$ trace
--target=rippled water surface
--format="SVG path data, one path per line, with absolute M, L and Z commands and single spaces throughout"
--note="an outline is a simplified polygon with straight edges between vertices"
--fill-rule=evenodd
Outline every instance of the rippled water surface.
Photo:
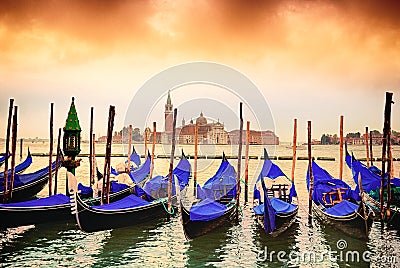
M 250 205 L 244 204 L 242 195 L 242 212 L 239 220 L 196 239 L 187 241 L 183 233 L 179 215 L 163 219 L 156 219 L 143 225 L 86 234 L 77 229 L 72 217 L 71 222 L 19 227 L 0 231 L 0 260 L 3 267 L 44 267 L 48 266 L 81 267 L 129 266 L 138 267 L 271 267 L 369 267 L 398 267 L 400 263 L 400 235 L 396 229 L 389 229 L 378 222 L 374 223 L 368 238 L 364 240 L 354 239 L 343 234 L 330 227 L 326 227 L 315 219 L 308 224 L 307 215 L 308 197 L 305 184 L 307 161 L 299 160 L 296 165 L 295 180 L 300 208 L 297 222 L 286 232 L 277 238 L 268 238 L 256 224 Z M 337 161 L 317 161 L 335 177 L 339 174 L 339 146 L 313 146 L 313 156 L 335 157 Z M 220 163 L 220 159 L 200 159 L 198 178 L 201 184 L 215 173 Z M 223 150 L 228 155 L 237 155 L 237 147 L 225 146 L 200 146 L 200 155 L 221 155 Z M 249 196 L 252 196 L 252 185 L 260 170 L 262 162 L 258 159 L 251 159 L 249 163 Z M 88 158 L 83 158 L 81 165 L 77 170 L 78 181 L 88 184 Z M 291 149 L 281 145 L 277 147 L 267 146 L 270 155 L 285 156 L 291 155 Z M 25 173 L 32 172 L 48 164 L 48 157 L 34 157 L 33 164 Z M 168 160 L 158 158 L 155 162 L 155 174 L 166 174 L 168 170 Z M 33 153 L 42 153 L 47 151 L 48 143 L 25 143 L 24 147 L 29 145 Z M 280 160 L 276 162 L 289 177 L 291 173 L 291 161 Z M 348 148 L 358 157 L 365 157 L 364 146 L 356 146 Z M 59 180 L 59 192 L 65 191 L 65 170 L 61 169 Z M 249 155 L 262 156 L 262 146 L 251 146 Z M 352 185 L 350 170 L 344 166 L 344 180 Z M 168 154 L 170 147 L 157 146 L 156 154 Z M 113 153 L 125 153 L 123 145 L 113 145 Z M 186 155 L 193 155 L 193 146 L 183 146 Z M 105 144 L 96 144 L 96 153 L 102 153 L 105 149 Z M 125 159 L 115 156 L 111 161 L 114 166 Z M 374 147 L 374 156 L 379 158 L 381 147 Z M 395 175 L 399 176 L 400 162 L 395 162 Z M 400 148 L 394 147 L 394 157 L 400 158 Z M 144 154 L 143 145 L 136 145 L 136 149 L 139 153 Z M 298 150 L 298 156 L 306 156 L 307 150 Z M 48 193 L 47 186 L 39 195 L 45 197 Z M 98 163 L 101 168 L 105 160 L 98 157 Z M 87 144 L 83 144 L 82 153 L 87 153 Z M 229 159 L 233 166 L 237 167 L 237 160 Z M 180 146 L 175 154 L 180 154 Z

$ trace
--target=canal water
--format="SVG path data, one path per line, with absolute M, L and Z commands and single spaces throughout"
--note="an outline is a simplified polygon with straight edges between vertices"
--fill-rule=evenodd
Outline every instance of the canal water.
M 71 216 L 71 222 L 18 227 L 0 231 L 0 262 L 3 267 L 113 267 L 117 266 L 132 267 L 326 267 L 400 267 L 400 235 L 398 230 L 383 226 L 378 222 L 374 222 L 369 237 L 364 240 L 354 239 L 326 226 L 315 219 L 308 223 L 308 195 L 305 182 L 307 160 L 298 160 L 296 164 L 295 181 L 300 209 L 297 221 L 292 228 L 277 238 L 267 238 L 256 224 L 251 207 L 253 185 L 262 165 L 262 159 L 250 159 L 249 164 L 249 204 L 244 204 L 243 193 L 241 200 L 241 212 L 239 221 L 192 240 L 186 240 L 182 228 L 179 215 L 166 219 L 159 219 L 137 226 L 91 233 L 79 231 Z M 333 176 L 338 177 L 339 171 L 339 146 L 313 146 L 313 157 L 334 157 L 337 161 L 316 161 Z M 200 185 L 214 174 L 219 166 L 221 159 L 199 159 L 198 168 L 198 178 Z M 223 151 L 228 155 L 237 156 L 237 146 L 223 146 L 201 145 L 199 155 L 221 156 Z M 79 182 L 88 184 L 88 158 L 82 158 L 81 164 L 76 173 Z M 290 146 L 266 146 L 270 155 L 283 156 L 290 156 L 292 152 Z M 32 153 L 47 153 L 48 143 L 24 143 L 24 159 L 28 145 Z M 169 159 L 159 158 L 155 160 L 155 174 L 165 175 L 168 171 Z M 48 165 L 48 157 L 34 157 L 32 166 L 24 173 L 29 173 Z M 276 159 L 275 161 L 290 178 L 292 161 Z M 350 146 L 349 150 L 354 152 L 356 157 L 365 157 L 365 146 Z M 65 193 L 65 169 L 60 170 L 58 192 Z M 188 156 L 193 155 L 194 146 L 177 146 L 176 155 L 180 156 L 181 148 Z M 170 146 L 156 145 L 156 155 L 170 154 Z M 250 146 L 250 155 L 261 157 L 263 146 Z M 112 152 L 118 154 L 123 153 L 127 154 L 127 146 L 113 145 Z M 354 186 L 349 168 L 344 165 L 344 180 Z M 96 144 L 96 153 L 104 153 L 106 144 Z M 126 159 L 113 156 L 111 165 L 115 166 Z M 377 146 L 373 148 L 375 157 L 380 157 L 382 148 Z M 298 156 L 307 156 L 305 146 L 296 152 Z M 400 147 L 394 147 L 393 157 L 400 158 Z M 400 161 L 394 163 L 396 177 L 399 177 Z M 134 145 L 138 153 L 144 154 L 144 145 Z M 88 143 L 82 143 L 82 153 L 88 153 Z M 98 157 L 97 161 L 101 171 L 105 160 Z M 47 186 L 39 195 L 45 197 L 48 193 Z M 233 166 L 237 168 L 237 159 L 229 159 Z M 244 160 L 241 167 L 244 175 Z

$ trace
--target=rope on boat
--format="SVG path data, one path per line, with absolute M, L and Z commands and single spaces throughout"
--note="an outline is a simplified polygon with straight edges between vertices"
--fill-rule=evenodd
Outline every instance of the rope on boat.
M 165 203 L 162 199 L 161 201 L 162 205 L 163 205 L 164 209 L 168 214 L 173 215 L 175 214 L 174 208 L 175 207 L 171 206 L 171 213 L 165 205 Z
M 233 205 L 234 206 L 237 211 L 238 209 L 238 211 L 242 218 L 244 216 L 242 208 L 240 205 L 238 206 L 237 207 L 235 202 Z

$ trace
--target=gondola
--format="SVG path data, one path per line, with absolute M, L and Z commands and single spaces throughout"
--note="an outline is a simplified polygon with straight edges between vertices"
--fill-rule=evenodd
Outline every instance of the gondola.
M 12 202 L 25 201 L 31 199 L 37 195 L 45 186 L 48 182 L 49 178 L 49 167 L 47 166 L 33 173 L 25 174 L 16 174 L 14 181 L 14 187 L 12 193 Z M 4 186 L 0 184 L 0 197 L 4 196 Z M 52 164 L 52 174 L 53 176 L 56 168 L 56 164 L 55 160 Z
M 0 159 L 0 165 L 1 167 L 3 163 L 4 163 L 6 159 L 6 154 L 5 154 L 1 156 Z M 12 154 L 7 155 L 10 157 L 11 155 Z
M 148 151 L 148 156 L 145 162 L 135 170 L 125 174 L 129 176 L 132 184 L 138 185 L 139 187 L 143 187 L 143 186 L 147 180 L 145 179 L 149 176 L 151 164 L 151 157 Z M 115 201 L 131 194 L 134 190 L 134 186 L 123 183 L 116 181 L 111 181 L 110 192 L 110 200 Z M 81 182 L 78 185 L 78 192 L 82 199 L 87 199 L 93 197 L 93 189 L 89 186 L 84 186 Z M 97 171 L 97 177 L 100 181 L 103 175 Z M 121 176 L 124 176 L 124 174 L 117 174 Z
M 29 148 L 28 150 L 28 154 L 25 160 L 19 164 L 15 166 L 15 174 L 19 174 L 25 171 L 32 163 L 32 158 Z M 4 172 L 1 172 L 0 175 L 0 183 L 3 184 L 2 180 L 4 180 Z M 11 170 L 10 168 L 8 171 L 8 175 L 10 176 Z
M 140 167 L 141 163 L 141 159 L 139 154 L 137 154 L 137 153 L 134 146 L 133 147 L 132 152 L 130 156 L 130 161 L 136 165 L 136 167 L 132 165 L 130 167 L 130 171 L 132 172 L 139 167 Z M 110 173 L 115 176 L 117 176 L 121 173 L 117 171 L 117 170 L 112 167 Z M 125 164 L 129 163 L 128 162 L 126 159 Z M 125 170 L 124 171 L 125 173 Z
M 294 183 L 274 183 L 276 179 L 283 178 L 286 180 L 290 181 L 288 177 L 284 174 L 280 168 L 269 159 L 266 149 L 264 149 L 264 163 L 261 171 L 254 186 L 254 204 L 253 211 L 255 212 L 257 223 L 265 232 L 268 236 L 275 237 L 279 235 L 291 227 L 294 222 L 295 222 L 298 211 L 298 204 L 293 202 L 293 197 L 297 197 L 297 195 Z M 257 188 L 257 183 L 261 182 L 261 183 L 264 194 L 264 201 L 262 204 L 260 192 Z M 271 183 L 271 187 L 267 188 L 264 181 L 267 178 Z
M 168 215 L 166 208 L 167 199 L 165 198 L 149 202 L 141 198 L 134 194 L 132 194 L 118 201 L 107 204 L 96 206 L 90 206 L 82 200 L 78 194 L 75 194 L 72 204 L 77 223 L 81 230 L 87 232 L 91 232 L 111 229 L 134 225 L 143 223 L 152 219 L 156 219 Z
M 72 201 L 72 210 L 79 228 L 83 231 L 90 232 L 105 230 L 140 224 L 153 219 L 157 219 L 169 215 L 167 208 L 168 198 L 164 190 L 167 183 L 166 177 L 161 176 L 157 176 L 145 182 L 144 188 L 135 186 L 134 193 L 130 194 L 119 200 L 108 204 L 98 205 L 90 205 L 86 202 L 76 193 Z M 187 186 L 190 175 L 190 165 L 182 150 L 182 158 L 173 172 L 174 177 L 177 177 L 179 185 L 181 190 Z M 173 186 L 173 197 L 172 202 L 176 202 L 176 190 Z
M 182 215 L 182 222 L 185 235 L 188 240 L 205 234 L 220 226 L 230 223 L 235 216 L 236 208 L 236 172 L 231 164 L 227 160 L 224 153 L 223 155 L 221 164 L 215 175 L 211 178 L 201 187 L 197 184 L 197 194 L 195 202 L 189 202 L 188 207 L 185 203 L 189 200 L 181 200 L 180 204 Z
M 359 177 L 361 180 L 363 192 L 363 198 L 367 206 L 374 211 L 376 218 L 379 218 L 381 213 L 380 208 L 380 197 L 381 175 L 381 171 L 378 167 L 374 166 L 368 167 L 355 158 L 352 153 L 351 157 L 348 151 L 346 146 L 346 163 L 348 167 L 352 170 L 353 178 L 357 186 L 357 190 L 360 187 L 359 182 Z M 391 181 L 391 199 L 390 216 L 386 220 L 390 225 L 398 227 L 400 226 L 400 178 L 392 178 Z M 386 181 L 385 179 L 384 184 L 385 189 L 383 190 L 386 192 L 387 179 Z M 384 195 L 384 201 L 386 201 L 386 197 Z
M 314 215 L 325 224 L 329 225 L 338 230 L 354 238 L 363 239 L 367 238 L 371 227 L 374 215 L 374 212 L 367 207 L 360 199 L 359 191 L 355 190 L 352 190 L 350 186 L 342 180 L 334 178 L 325 170 L 312 161 L 312 170 L 314 179 L 312 193 L 312 210 Z M 309 171 L 307 171 L 307 187 L 310 188 L 310 182 Z
M 165 176 L 156 176 L 147 181 L 144 186 L 143 189 L 146 194 L 146 198 L 150 200 L 154 200 L 167 197 L 168 191 L 169 173 Z M 176 176 L 179 186 L 180 191 L 183 191 L 185 187 L 187 187 L 189 183 L 191 168 L 190 164 L 182 149 L 181 158 L 177 165 L 172 172 L 172 176 Z M 174 197 L 176 194 L 175 180 L 172 180 L 172 193 Z M 173 205 L 178 205 L 174 203 Z
M 50 222 L 72 220 L 70 209 L 70 199 L 67 195 L 60 194 L 49 196 L 49 197 L 21 202 L 5 204 L 0 204 L 0 218 L 2 219 L 0 222 L 0 228 L 7 228 L 35 224 L 45 223 Z

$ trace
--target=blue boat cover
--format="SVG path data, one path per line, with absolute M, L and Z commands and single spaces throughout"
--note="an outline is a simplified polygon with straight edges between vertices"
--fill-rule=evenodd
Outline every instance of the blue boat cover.
M 143 164 L 133 171 L 129 173 L 129 175 L 131 178 L 133 182 L 137 184 L 141 182 L 148 176 L 150 172 L 151 162 L 151 157 L 147 157 L 146 161 Z
M 43 198 L 21 202 L 4 204 L 0 204 L 0 207 L 5 207 L 3 208 L 12 207 L 25 207 L 27 208 L 32 207 L 53 206 L 65 204 L 67 204 L 70 202 L 70 198 L 65 195 L 61 194 L 57 194 L 55 195 Z
M 125 184 L 116 182 L 117 181 L 111 181 L 110 193 L 115 193 L 125 189 L 129 188 L 129 186 Z
M 129 188 L 129 186 L 125 184 L 116 182 L 117 181 L 111 181 L 110 184 L 111 184 L 110 189 L 110 193 L 115 193 L 125 189 Z M 79 190 L 82 195 L 91 195 L 93 194 L 93 190 L 92 187 L 83 185 L 84 184 L 79 183 L 78 186 L 78 192 Z
M 135 185 L 134 188 L 135 192 L 135 196 L 136 194 L 137 196 L 142 198 L 143 199 L 148 200 L 152 200 L 151 196 L 146 193 L 142 188 L 137 185 Z
M 133 145 L 133 150 L 131 155 L 130 156 L 130 161 L 134 163 L 137 167 L 139 167 L 141 163 L 141 160 L 140 155 L 138 155 Z
M 5 162 L 6 156 L 6 154 L 4 154 L 4 155 L 0 157 L 0 164 L 4 162 Z M 12 154 L 8 154 L 9 158 L 11 155 Z
M 210 199 L 219 200 L 226 192 L 226 196 L 230 196 L 235 197 L 236 195 L 236 172 L 233 166 L 225 159 L 224 159 L 221 164 L 215 175 L 207 181 L 205 183 L 202 188 L 206 198 Z
M 272 206 L 271 201 L 268 196 L 268 190 L 265 185 L 265 183 L 263 179 L 261 179 L 261 182 L 264 193 L 264 219 L 263 217 L 264 223 L 264 230 L 268 235 L 268 233 L 272 233 L 275 229 L 275 222 L 276 212 Z
M 331 207 L 326 209 L 325 212 L 326 213 L 333 216 L 345 216 L 353 213 L 358 210 L 358 205 L 353 203 L 346 200 L 344 200 L 341 202 Z
M 280 198 L 272 198 L 270 199 L 273 209 L 275 210 L 277 214 L 283 214 L 290 213 L 296 210 L 297 209 L 297 205 L 291 204 L 279 199 Z
M 206 195 L 201 186 L 197 183 L 196 188 L 196 197 L 202 200 L 205 199 L 206 199 Z
M 264 213 L 264 203 L 261 204 L 257 206 L 255 206 L 254 205 L 253 210 L 256 215 L 263 215 Z
M 137 166 L 135 167 L 139 167 L 141 163 L 141 160 L 140 155 L 138 155 L 133 145 L 133 151 L 130 156 L 130 161 L 134 163 Z M 117 171 L 111 166 L 110 170 L 110 174 L 115 175 L 113 176 L 118 176 L 120 173 Z M 135 170 L 136 168 L 133 166 L 131 166 L 130 169 L 131 172 Z M 125 163 L 127 164 L 128 162 L 126 159 Z
M 159 175 L 157 176 L 152 178 L 151 180 L 147 181 L 143 188 L 143 189 L 148 195 L 152 196 L 152 199 L 157 199 L 158 197 L 163 198 L 163 197 L 167 197 L 168 191 L 169 176 L 163 176 Z M 172 195 L 175 195 L 176 192 L 175 187 L 175 179 L 172 179 Z M 154 192 L 158 192 L 156 193 L 154 197 Z
M 118 176 L 119 175 L 119 171 L 118 173 L 111 165 L 110 171 L 110 175 L 111 174 L 115 176 Z
M 31 183 L 43 177 L 48 175 L 49 168 L 47 166 L 33 173 L 25 174 L 16 174 L 15 178 L 14 179 L 14 188 Z M 0 180 L 0 191 L 4 191 L 4 180 Z M 52 170 L 55 170 L 56 164 L 55 160 L 52 164 Z M 9 177 L 9 182 L 11 173 L 8 177 Z
M 26 159 L 21 163 L 15 166 L 15 173 L 19 173 L 23 171 L 29 167 L 32 163 L 32 157 L 28 150 L 28 155 Z M 4 182 L 4 173 L 5 172 L 1 172 L 0 175 L 0 181 L 2 178 Z M 9 175 L 11 173 L 11 169 L 9 169 L 8 172 Z M 3 182 L 2 182 L 3 185 L 5 183 Z
M 81 195 L 92 195 L 93 191 L 92 187 L 83 185 L 82 183 L 78 183 L 78 193 L 79 191 Z
M 177 177 L 179 185 L 181 190 L 188 185 L 189 178 L 190 174 L 190 164 L 188 160 L 184 157 L 183 157 L 173 171 L 173 175 Z M 145 192 L 150 196 L 154 191 L 159 192 L 160 189 L 164 189 L 166 194 L 167 192 L 168 184 L 169 180 L 169 176 L 161 176 L 159 175 L 147 181 L 143 188 Z M 175 195 L 175 178 L 172 181 L 172 187 L 173 195 Z
M 90 207 L 96 209 L 101 210 L 116 210 L 132 208 L 145 206 L 150 204 L 151 203 L 147 201 L 140 198 L 133 194 L 130 195 L 122 199 L 115 202 L 109 203 L 111 204 L 107 204 L 96 206 L 92 206 Z
M 257 188 L 256 184 L 254 184 L 253 195 L 253 200 L 258 200 L 259 203 L 261 203 L 261 196 L 260 192 Z
M 283 214 L 290 213 L 296 210 L 297 209 L 297 205 L 287 203 L 277 198 L 271 198 L 270 201 L 272 207 L 277 214 Z M 253 207 L 253 211 L 254 211 L 256 215 L 263 215 L 264 213 L 264 203 L 260 204 L 260 205 Z
M 268 154 L 265 148 L 264 149 L 264 161 L 262 169 L 258 177 L 256 182 L 259 182 L 261 179 L 266 177 L 272 180 L 273 180 L 281 176 L 288 178 L 287 177 L 284 173 L 283 173 L 281 169 L 269 159 Z
M 346 189 L 342 195 L 342 199 L 353 199 L 359 202 L 360 198 L 358 190 L 352 190 L 350 186 L 342 180 L 333 178 L 328 172 L 319 166 L 312 160 L 312 166 L 314 181 L 312 197 L 314 202 L 325 205 L 323 198 L 324 193 L 332 192 L 336 189 L 341 188 L 346 188 Z M 307 187 L 309 190 L 310 179 L 309 174 L 309 170 L 307 170 L 306 181 L 307 179 Z
M 273 181 L 277 178 L 279 177 L 283 177 L 289 180 L 290 180 L 283 172 L 280 168 L 280 167 L 275 164 L 271 161 L 265 148 L 264 149 L 264 161 L 262 169 L 256 181 L 257 184 L 262 178 L 268 178 Z M 293 197 L 297 197 L 297 192 L 295 187 L 294 182 L 292 182 L 289 195 L 290 202 L 291 202 Z M 255 191 L 254 192 L 255 195 L 259 194 L 259 192 L 257 189 L 258 193 Z M 255 190 L 256 190 L 256 186 L 255 185 Z
M 190 220 L 193 221 L 211 221 L 218 218 L 224 214 L 227 209 L 228 208 L 224 205 L 217 202 L 212 199 L 204 199 L 190 208 Z
M 358 186 L 358 178 L 361 174 L 362 186 L 364 191 L 368 193 L 372 191 L 376 190 L 380 188 L 381 180 L 381 175 L 378 175 L 377 172 L 378 170 L 380 174 L 380 169 L 373 166 L 369 168 L 358 160 L 346 153 L 346 164 L 352 169 L 353 179 Z M 392 178 L 391 183 L 396 187 L 400 187 L 400 178 Z M 385 175 L 384 186 L 388 185 L 387 184 L 387 174 Z

